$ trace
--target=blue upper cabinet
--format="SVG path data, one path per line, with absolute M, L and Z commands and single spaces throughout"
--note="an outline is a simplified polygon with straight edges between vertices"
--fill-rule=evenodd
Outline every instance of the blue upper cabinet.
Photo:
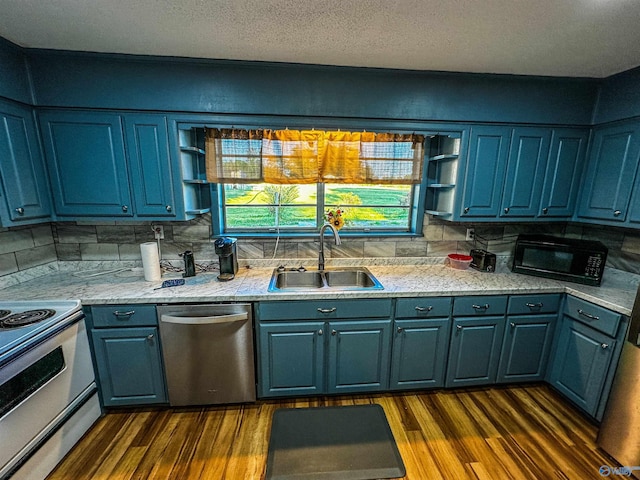
M 56 213 L 63 217 L 90 216 L 131 217 L 133 213 L 130 196 L 121 117 L 114 114 L 98 112 L 57 112 L 42 112 L 40 119 L 45 151 L 48 161 Z
M 460 219 L 483 218 L 496 218 L 499 211 L 511 134 L 511 129 L 507 127 L 479 126 L 471 129 L 468 158 L 464 175 L 463 188 L 460 206 Z
M 513 129 L 511 143 L 506 172 L 506 178 L 504 186 L 500 216 L 505 217 L 532 218 L 537 215 L 543 183 L 551 135 L 551 130 L 544 128 L 531 128 L 524 127 Z
M 622 124 L 595 129 L 583 185 L 583 190 L 577 214 L 580 220 L 589 219 L 611 222 L 624 222 L 627 218 L 628 209 L 635 175 L 638 167 L 640 151 L 640 125 L 635 121 Z
M 126 141 L 135 205 L 135 211 L 138 216 L 161 216 L 176 217 L 174 186 L 169 153 L 167 125 L 165 116 L 132 114 L 125 116 Z
M 3 226 L 7 226 L 30 223 L 45 222 L 51 220 L 51 209 L 49 187 L 32 111 L 31 109 L 7 102 L 1 101 L 0 106 L 0 166 L 2 185 L 2 191 L 5 197 L 5 202 L 0 210 L 0 218 Z
M 576 198 L 580 184 L 580 177 L 582 172 L 589 134 L 588 129 L 565 129 L 559 128 L 553 130 L 548 160 L 544 178 L 544 182 L 538 215 L 543 218 L 569 218 L 574 214 Z

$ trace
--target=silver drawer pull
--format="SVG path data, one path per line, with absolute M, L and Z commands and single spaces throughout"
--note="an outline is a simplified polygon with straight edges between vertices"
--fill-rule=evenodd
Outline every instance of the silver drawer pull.
M 338 309 L 335 307 L 328 309 L 317 308 L 317 311 L 320 313 L 327 314 L 335 312 Z
M 456 327 L 457 331 L 461 331 L 463 327 L 460 325 L 456 325 Z
M 600 317 L 598 316 L 592 315 L 586 312 L 581 309 L 578 309 L 577 312 L 580 315 L 591 320 L 600 320 Z
M 486 310 L 490 308 L 490 305 L 488 304 L 481 305 L 473 304 L 472 307 L 473 309 L 478 310 Z
M 317 332 L 319 336 L 322 336 L 323 334 L 323 330 L 321 329 L 319 330 L 317 331 L 319 332 Z
M 517 325 L 513 322 L 510 322 L 510 326 L 511 328 L 515 328 L 516 326 Z
M 403 332 L 403 328 L 401 327 L 397 327 L 397 333 L 399 334 Z
M 604 343 L 602 343 L 601 346 L 602 349 L 606 349 L 610 346 L 608 344 Z
M 113 312 L 113 315 L 117 317 L 117 319 L 127 319 L 134 314 L 135 314 L 135 310 L 133 310 L 125 312 L 117 311 L 117 310 Z
M 538 308 L 542 308 L 544 303 L 540 302 L 536 304 L 531 303 L 527 303 L 524 305 L 528 307 L 531 309 Z
M 147 340 L 152 341 L 154 338 L 154 334 L 150 334 L 147 336 Z
M 430 312 L 433 308 L 433 306 L 429 306 L 425 307 L 416 306 L 415 309 L 416 311 L 421 312 Z

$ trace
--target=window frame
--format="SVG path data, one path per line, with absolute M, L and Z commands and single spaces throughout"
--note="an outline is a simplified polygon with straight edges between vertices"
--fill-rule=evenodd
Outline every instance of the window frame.
M 217 191 L 216 201 L 212 203 L 212 210 L 216 208 L 219 219 L 219 228 L 218 235 L 248 236 L 258 236 L 279 235 L 283 237 L 289 236 L 294 237 L 315 234 L 323 223 L 323 218 L 326 207 L 325 200 L 326 183 L 320 181 L 316 184 L 316 196 L 318 200 L 316 205 L 306 204 L 300 204 L 300 206 L 316 207 L 316 225 L 312 227 L 285 227 L 278 229 L 274 228 L 251 228 L 241 229 L 227 228 L 225 215 L 223 213 L 225 209 L 225 200 L 224 184 L 214 184 Z M 421 198 L 422 184 L 411 185 L 411 198 L 408 206 L 404 207 L 408 212 L 408 228 L 376 228 L 372 229 L 362 228 L 348 228 L 341 231 L 341 235 L 352 236 L 387 236 L 391 235 L 400 236 L 412 236 L 421 235 L 422 222 L 418 222 L 418 215 L 424 215 L 424 204 L 421 210 L 416 204 Z M 260 207 L 277 206 L 274 204 L 259 204 Z M 380 205 L 379 208 L 394 207 L 391 205 Z M 373 204 L 372 208 L 377 207 Z

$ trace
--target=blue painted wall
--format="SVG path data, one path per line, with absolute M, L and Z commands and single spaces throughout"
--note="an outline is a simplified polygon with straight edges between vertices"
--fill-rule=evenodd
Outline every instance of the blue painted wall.
M 594 114 L 594 123 L 598 124 L 636 116 L 640 116 L 640 67 L 609 77 L 603 81 L 600 93 Z
M 0 96 L 21 102 L 29 104 L 33 103 L 25 55 L 22 49 L 16 45 L 0 37 Z
M 485 75 L 262 63 L 96 54 L 42 50 L 27 50 L 33 80 L 37 106 L 107 108 L 192 112 L 409 119 L 451 121 L 514 122 L 587 125 L 591 123 L 599 82 L 593 79 L 577 79 L 499 75 Z

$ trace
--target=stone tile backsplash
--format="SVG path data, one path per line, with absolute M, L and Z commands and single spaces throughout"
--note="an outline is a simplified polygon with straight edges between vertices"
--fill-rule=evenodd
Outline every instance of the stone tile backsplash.
M 516 238 L 521 233 L 543 233 L 574 238 L 597 239 L 609 247 L 608 266 L 640 274 L 640 230 L 561 223 L 537 224 L 453 224 L 426 216 L 423 229 L 424 237 L 414 238 L 352 238 L 344 237 L 341 246 L 335 246 L 328 235 L 325 244 L 325 258 L 396 258 L 443 257 L 452 252 L 468 253 L 471 248 L 483 248 L 507 259 L 512 253 Z M 154 240 L 151 222 L 128 223 L 122 222 L 86 222 L 63 222 L 32 226 L 0 229 L 0 277 L 59 261 L 140 261 L 140 243 Z M 165 239 L 161 241 L 161 256 L 163 260 L 179 261 L 181 252 L 192 249 L 197 262 L 217 261 L 211 236 L 211 220 L 209 215 L 189 222 L 155 222 L 164 226 Z M 316 238 L 281 239 L 277 243 L 274 239 L 242 238 L 238 241 L 239 258 L 246 261 L 276 258 L 289 260 L 317 258 L 318 242 Z M 475 227 L 476 239 L 473 243 L 465 241 L 467 227 Z

